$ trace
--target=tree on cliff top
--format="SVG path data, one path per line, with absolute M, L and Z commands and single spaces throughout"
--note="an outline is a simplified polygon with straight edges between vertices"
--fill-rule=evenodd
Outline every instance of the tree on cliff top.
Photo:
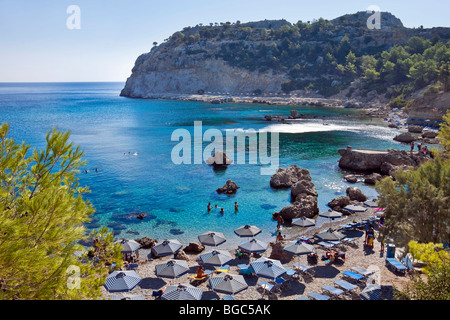
M 74 254 L 83 248 L 76 243 L 84 237 L 85 230 L 83 223 L 89 221 L 89 217 L 94 211 L 91 205 L 84 200 L 83 196 L 88 190 L 79 186 L 76 174 L 81 166 L 86 163 L 82 160 L 83 152 L 68 142 L 70 134 L 59 132 L 55 129 L 46 135 L 47 147 L 42 151 L 29 151 L 30 147 L 24 143 L 16 144 L 14 140 L 7 137 L 9 126 L 4 123 L 0 128 L 0 299 L 46 299 L 86 299 L 100 297 L 99 284 L 107 275 L 107 268 L 91 268 L 87 265 L 82 265 Z M 116 258 L 120 258 L 120 254 L 112 255 Z M 109 245 L 104 246 L 111 252 Z
M 450 110 L 448 110 L 446 114 L 443 118 L 444 122 L 440 124 L 440 128 L 439 132 L 438 137 L 440 141 L 443 145 L 446 152 L 450 152 Z

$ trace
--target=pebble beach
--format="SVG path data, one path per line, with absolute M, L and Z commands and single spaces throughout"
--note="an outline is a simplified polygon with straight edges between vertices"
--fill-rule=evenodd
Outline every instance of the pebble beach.
M 340 245 L 334 249 L 341 253 L 345 253 L 345 262 L 336 262 L 322 261 L 320 257 L 324 256 L 327 249 L 317 244 L 313 244 L 319 257 L 317 264 L 309 264 L 306 255 L 295 256 L 288 253 L 284 254 L 281 261 L 284 267 L 294 269 L 294 264 L 299 263 L 310 267 L 310 274 L 301 274 L 295 275 L 278 290 L 269 294 L 257 284 L 269 280 L 255 275 L 244 276 L 248 288 L 234 295 L 234 300 L 295 300 L 302 297 L 307 297 L 309 292 L 326 293 L 321 287 L 325 285 L 335 286 L 334 281 L 340 279 L 346 280 L 358 287 L 350 294 L 340 295 L 337 299 L 346 300 L 361 300 L 359 294 L 367 284 L 380 284 L 382 289 L 382 299 L 392 299 L 393 288 L 402 289 L 408 280 L 405 275 L 399 274 L 386 267 L 386 244 L 383 252 L 380 251 L 381 243 L 375 240 L 373 249 L 366 249 L 364 245 L 364 229 L 340 230 L 349 238 L 353 238 L 352 244 Z M 174 257 L 168 256 L 157 258 L 151 258 L 149 251 L 140 249 L 138 266 L 136 272 L 142 279 L 140 283 L 126 294 L 143 296 L 147 300 L 155 300 L 151 293 L 171 284 L 179 284 L 190 283 L 190 277 L 194 275 L 199 265 L 198 256 L 211 250 L 211 247 L 206 246 L 205 250 L 198 254 L 187 254 L 188 260 L 189 272 L 175 279 L 158 277 L 155 273 L 155 265 L 164 263 Z M 374 210 L 370 208 L 365 212 L 352 214 L 323 225 L 306 228 L 294 227 L 282 227 L 286 238 L 281 242 L 281 246 L 300 237 L 312 237 L 318 232 L 331 228 L 335 231 L 341 225 L 354 221 L 358 222 L 374 216 Z M 229 275 L 240 274 L 238 264 L 245 264 L 257 260 L 260 256 L 270 258 L 272 253 L 273 241 L 262 255 L 236 258 L 229 263 Z M 349 270 L 353 267 L 358 267 L 374 272 L 371 276 L 361 282 L 354 282 L 344 276 L 342 272 Z M 215 292 L 209 288 L 208 279 L 194 285 L 203 290 L 202 300 L 221 299 L 227 294 Z M 108 292 L 103 286 L 102 291 L 104 299 L 110 299 L 119 293 Z M 236 248 L 226 248 L 226 242 L 216 248 L 223 250 L 228 250 L 233 257 Z M 218 273 L 213 267 L 205 266 L 205 269 L 212 271 L 211 277 Z M 401 252 L 401 249 L 397 248 L 396 252 L 397 258 Z M 376 240 L 378 233 L 378 227 L 375 222 Z

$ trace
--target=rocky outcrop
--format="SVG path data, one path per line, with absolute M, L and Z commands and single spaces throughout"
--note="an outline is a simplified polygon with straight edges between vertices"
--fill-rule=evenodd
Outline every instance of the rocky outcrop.
M 229 158 L 225 152 L 221 151 L 218 151 L 214 153 L 212 157 L 210 157 L 204 161 L 209 165 L 210 165 L 214 167 L 226 167 L 234 162 L 233 161 L 233 160 Z
M 351 201 L 355 201 L 362 202 L 366 201 L 368 199 L 367 196 L 365 196 L 359 188 L 354 187 L 350 187 L 346 189 L 346 193 L 348 197 Z
M 393 139 L 393 140 L 405 143 L 409 143 L 417 140 L 417 138 L 410 134 L 412 133 L 409 132 L 405 132 L 395 136 Z
M 408 128 L 408 132 L 415 133 L 422 133 L 423 129 L 423 127 L 422 126 L 414 125 L 409 125 Z
M 142 237 L 144 238 L 136 239 L 134 240 L 140 244 L 141 244 L 141 248 L 144 249 L 151 249 L 157 242 L 157 240 L 155 239 L 151 239 L 147 237 Z
M 299 181 L 308 180 L 306 181 L 311 181 L 311 177 L 309 171 L 306 169 L 299 168 L 295 165 L 292 165 L 286 169 L 284 168 L 279 168 L 276 172 L 271 178 L 270 183 L 271 188 L 289 188 Z
M 188 246 L 186 246 L 183 250 L 184 252 L 197 253 L 195 254 L 201 253 L 204 249 L 205 251 L 205 246 L 200 242 L 190 242 Z
M 338 196 L 330 201 L 327 205 L 332 209 L 335 211 L 342 212 L 342 209 L 346 206 L 352 203 L 349 197 L 347 196 Z
M 180 260 L 184 260 L 188 261 L 190 260 L 186 253 L 185 254 L 184 250 L 181 249 L 177 251 L 174 255 L 174 259 Z
M 273 188 L 291 188 L 291 198 L 292 204 L 284 208 L 279 212 L 274 213 L 274 217 L 281 215 L 285 221 L 304 216 L 310 218 L 318 214 L 318 204 L 317 200 L 318 194 L 316 189 L 312 181 L 310 173 L 307 169 L 299 168 L 295 165 L 292 165 L 286 169 L 280 167 L 275 174 L 271 177 L 270 184 Z
M 229 180 L 227 180 L 224 186 L 215 190 L 220 194 L 226 194 L 231 195 L 236 193 L 239 188 L 236 183 L 236 182 Z
M 386 150 L 375 150 L 357 149 L 353 150 L 350 148 L 345 149 L 339 149 L 338 151 L 341 157 L 338 163 L 340 168 L 354 171 L 365 172 L 375 172 L 384 174 L 388 174 L 394 167 L 418 167 L 420 163 L 428 160 L 428 158 L 422 154 L 416 153 L 411 153 L 406 151 L 390 149 Z

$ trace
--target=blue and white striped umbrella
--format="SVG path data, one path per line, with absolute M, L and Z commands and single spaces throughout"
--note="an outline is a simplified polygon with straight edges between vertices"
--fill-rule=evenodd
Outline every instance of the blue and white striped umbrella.
M 199 288 L 193 286 L 189 284 L 180 284 L 168 286 L 161 297 L 162 299 L 167 300 L 200 300 L 203 294 L 203 290 Z
M 343 208 L 345 209 L 352 212 L 363 212 L 367 211 L 367 208 L 357 205 L 348 205 Z
M 262 232 L 263 231 L 259 228 L 255 226 L 247 225 L 245 225 L 233 231 L 235 232 L 234 233 L 240 237 L 253 237 Z
M 226 264 L 232 260 L 233 260 L 233 258 L 228 251 L 224 250 L 213 250 L 210 252 L 208 252 L 199 256 L 203 263 L 210 265 L 217 266 L 221 266 Z
M 151 250 L 156 256 L 164 256 L 171 255 L 175 253 L 182 248 L 182 244 L 177 240 L 176 239 L 172 239 L 170 240 L 165 240 L 161 242 L 156 244 Z
M 238 248 L 250 253 L 255 252 L 262 252 L 266 250 L 268 246 L 268 243 L 262 241 L 257 239 L 252 239 L 252 240 L 241 242 L 238 246 Z
M 165 263 L 161 264 L 155 266 L 155 269 L 156 275 L 161 277 L 176 278 L 186 273 L 190 270 L 186 261 L 184 260 L 177 260 L 171 259 Z
M 283 250 L 294 255 L 300 255 L 312 253 L 315 250 L 313 245 L 308 244 L 301 240 L 297 240 L 287 244 L 284 246 Z
M 116 296 L 112 296 L 111 299 L 112 300 L 146 300 L 144 296 L 140 295 L 126 294 L 122 293 Z
M 254 269 L 256 276 L 272 279 L 278 278 L 280 276 L 286 273 L 286 269 L 284 268 L 279 260 L 270 259 L 263 257 L 261 257 L 261 258 L 249 264 Z
M 104 285 L 107 290 L 111 292 L 118 291 L 127 291 L 131 290 L 140 283 L 141 279 L 137 273 L 133 269 L 128 271 L 115 271 L 108 275 Z
M 213 246 L 217 246 L 227 241 L 223 233 L 217 232 L 208 231 L 208 232 L 202 234 L 198 236 L 199 241 L 204 245 Z
M 141 244 L 133 240 L 124 239 L 114 242 L 122 245 L 123 249 L 121 252 L 122 253 L 129 253 L 133 252 L 137 250 L 141 247 Z
M 228 294 L 234 294 L 239 292 L 248 288 L 248 286 L 243 276 L 241 275 L 234 275 L 223 273 L 221 273 L 217 276 L 209 279 L 209 284 L 212 290 Z

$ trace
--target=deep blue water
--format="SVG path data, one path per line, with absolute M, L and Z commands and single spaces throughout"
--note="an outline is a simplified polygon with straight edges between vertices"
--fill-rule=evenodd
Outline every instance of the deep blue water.
M 90 229 L 104 224 L 115 230 L 117 237 L 136 238 L 145 236 L 158 239 L 175 238 L 186 244 L 190 241 L 197 241 L 197 235 L 210 230 L 224 232 L 230 245 L 239 241 L 233 230 L 245 224 L 254 224 L 264 230 L 260 238 L 269 238 L 277 225 L 271 219 L 272 213 L 290 204 L 290 190 L 272 190 L 269 185 L 270 175 L 261 175 L 259 164 L 233 164 L 224 171 L 215 171 L 206 164 L 173 164 L 170 153 L 178 141 L 171 141 L 172 131 L 183 127 L 193 134 L 193 121 L 203 121 L 203 131 L 211 128 L 220 129 L 225 135 L 226 129 L 272 129 L 280 132 L 280 167 L 286 167 L 293 164 L 309 169 L 319 194 L 320 211 L 328 210 L 326 203 L 336 196 L 345 195 L 345 190 L 350 184 L 342 180 L 343 173 L 337 166 L 339 155 L 336 150 L 343 147 L 384 149 L 393 147 L 403 149 L 408 148 L 392 140 L 396 132 L 381 122 L 372 121 L 355 110 L 305 106 L 277 106 L 250 104 L 215 104 L 176 101 L 132 99 L 118 96 L 124 83 L 0 83 L 0 122 L 10 123 L 10 136 L 19 142 L 24 141 L 39 149 L 45 147 L 45 134 L 55 126 L 62 131 L 71 130 L 71 140 L 85 151 L 88 173 L 79 173 L 81 185 L 87 185 L 92 192 L 85 197 L 97 208 Z M 295 124 L 280 124 L 263 120 L 264 114 L 283 114 L 287 116 L 293 108 L 308 117 Z M 215 190 L 223 185 L 227 179 L 235 180 L 240 188 L 235 196 L 218 195 Z M 206 206 L 208 202 L 225 208 L 224 216 L 215 211 L 207 213 Z M 357 184 L 367 196 L 376 196 L 376 191 L 368 186 Z M 142 221 L 134 218 L 136 211 L 149 214 Z M 239 212 L 234 212 L 234 201 L 239 203 Z

